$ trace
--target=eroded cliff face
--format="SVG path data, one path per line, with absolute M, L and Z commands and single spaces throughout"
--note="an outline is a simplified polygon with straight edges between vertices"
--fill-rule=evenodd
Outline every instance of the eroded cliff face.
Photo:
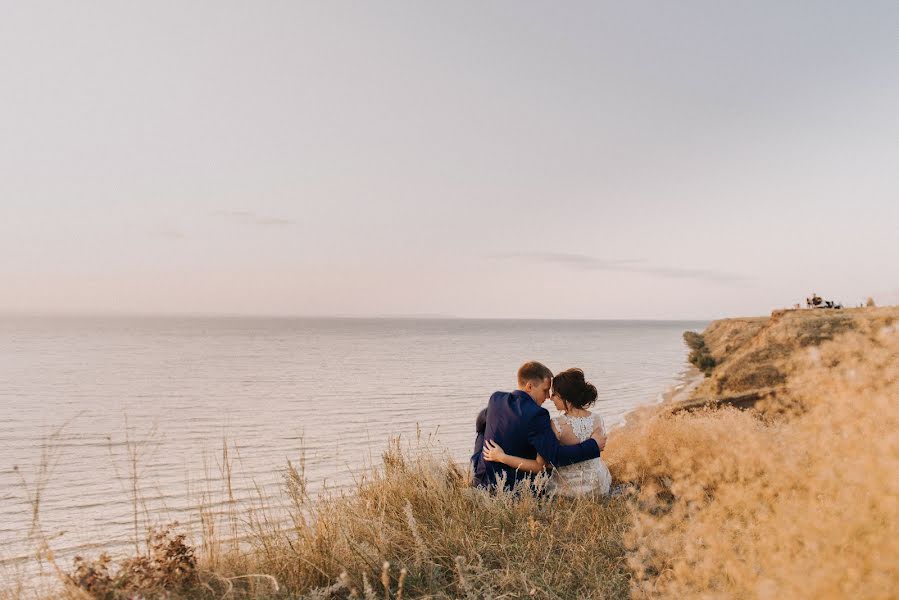
M 873 342 L 881 330 L 899 322 L 899 307 L 775 311 L 770 317 L 724 319 L 712 322 L 701 335 L 716 363 L 709 377 L 695 389 L 690 399 L 680 404 L 677 409 L 692 408 L 709 404 L 725 404 L 768 412 L 788 399 L 787 381 L 801 369 L 803 357 L 815 352 L 820 345 L 848 332 L 857 332 Z

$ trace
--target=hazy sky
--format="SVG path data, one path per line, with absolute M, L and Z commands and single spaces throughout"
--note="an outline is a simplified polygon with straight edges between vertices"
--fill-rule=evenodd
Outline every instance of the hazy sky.
M 389 315 L 597 318 L 701 318 L 766 312 L 804 299 L 812 290 L 853 305 L 871 294 L 882 303 L 899 301 L 899 14 L 894 1 L 836 2 L 338 2 L 0 2 L 0 311 Z

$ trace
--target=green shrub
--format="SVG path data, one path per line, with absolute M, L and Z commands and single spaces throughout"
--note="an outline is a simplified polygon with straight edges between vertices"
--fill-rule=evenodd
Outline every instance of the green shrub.
M 687 346 L 692 350 L 698 350 L 705 347 L 705 343 L 704 339 L 702 335 L 696 332 L 692 331 L 684 331 L 683 338 Z
M 688 361 L 702 371 L 708 378 L 716 365 L 716 361 L 709 350 L 702 335 L 692 331 L 686 331 L 683 335 L 684 341 L 691 350 L 688 357 Z

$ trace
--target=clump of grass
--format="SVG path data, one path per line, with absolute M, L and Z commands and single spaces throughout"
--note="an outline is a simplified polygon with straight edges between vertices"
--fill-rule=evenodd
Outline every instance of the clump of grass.
M 899 587 L 899 479 L 899 332 L 894 325 L 866 333 L 849 333 L 793 356 L 785 392 L 772 401 L 802 409 L 781 411 L 781 419 L 763 423 L 752 413 L 730 409 L 673 414 L 655 414 L 632 422 L 609 440 L 606 457 L 614 476 L 638 483 L 641 492 L 633 499 L 634 525 L 627 535 L 635 597 L 726 598 L 889 598 Z
M 148 552 L 113 563 L 112 559 L 105 553 L 92 561 L 79 556 L 74 559 L 74 569 L 66 578 L 65 584 L 72 591 L 80 592 L 88 597 L 109 600 L 128 598 L 177 597 L 191 595 L 195 597 L 202 588 L 193 548 L 186 543 L 184 534 L 174 534 L 173 529 L 178 524 L 174 526 L 151 530 L 148 537 Z
M 715 390 L 720 394 L 734 394 L 762 388 L 768 388 L 782 385 L 787 379 L 782 360 L 790 355 L 791 350 L 778 343 L 769 343 L 748 352 L 738 361 L 733 362 L 719 372 L 714 381 Z
M 808 318 L 802 319 L 796 333 L 797 344 L 801 347 L 816 346 L 833 339 L 840 334 L 851 330 L 857 327 L 858 323 L 849 315 L 825 315 L 816 319 Z
M 683 335 L 684 341 L 691 350 L 688 356 L 688 361 L 702 371 L 707 377 L 711 375 L 712 371 L 717 364 L 715 359 L 708 348 L 702 335 L 696 332 L 690 331 L 686 331 Z

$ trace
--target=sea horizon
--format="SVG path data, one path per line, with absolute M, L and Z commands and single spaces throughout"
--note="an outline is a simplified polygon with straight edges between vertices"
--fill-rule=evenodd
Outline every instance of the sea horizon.
M 379 320 L 492 321 L 578 322 L 660 322 L 664 323 L 683 322 L 708 323 L 714 320 L 724 318 L 744 318 L 740 316 L 687 317 L 510 317 L 427 314 L 379 314 L 373 315 L 351 314 L 279 314 L 223 312 L 144 312 L 96 311 L 74 312 L 48 311 L 0 311 L 0 319 L 21 318 L 76 319 L 80 318 L 93 319 L 100 318 L 123 319 L 131 318 L 138 319 L 223 319 L 296 320 Z

